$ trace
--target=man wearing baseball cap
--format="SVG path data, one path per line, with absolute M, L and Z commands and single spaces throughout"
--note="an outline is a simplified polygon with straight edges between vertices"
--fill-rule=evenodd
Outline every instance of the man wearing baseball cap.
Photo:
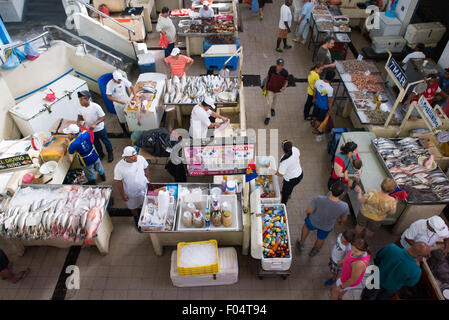
M 132 91 L 134 98 L 136 94 L 135 89 L 131 82 L 126 79 L 118 69 L 112 73 L 113 77 L 107 84 L 106 88 L 106 92 L 108 99 L 112 101 L 121 127 L 126 136 L 130 136 L 126 126 L 126 119 L 124 110 L 129 100 L 129 96 L 127 90 L 128 88 Z
M 217 128 L 221 125 L 218 123 L 212 123 L 208 117 L 218 118 L 222 119 L 224 123 L 230 120 L 226 117 L 222 116 L 211 110 L 211 109 L 216 110 L 215 102 L 214 99 L 208 96 L 201 103 L 194 106 L 191 113 L 189 135 L 194 139 L 203 139 L 207 138 L 207 132 L 208 128 Z
M 276 65 L 270 66 L 267 77 L 264 80 L 263 91 L 266 98 L 267 103 L 266 114 L 264 124 L 268 125 L 271 117 L 275 115 L 275 108 L 278 94 L 284 91 L 288 84 L 288 73 L 286 69 L 284 69 L 284 59 L 280 58 L 276 60 Z
M 180 54 L 180 49 L 176 47 L 171 51 L 172 52 L 170 56 L 164 59 L 164 62 L 171 75 L 171 77 L 176 76 L 180 77 L 184 76 L 187 70 L 193 65 L 194 61 L 193 59 L 184 55 Z
M 408 249 L 417 242 L 424 242 L 430 247 L 434 246 L 435 243 L 440 239 L 444 239 L 444 252 L 446 256 L 449 251 L 449 230 L 446 224 L 442 218 L 438 216 L 434 216 L 427 219 L 422 219 L 418 220 L 411 224 L 409 228 L 404 231 L 400 239 L 399 244 L 397 241 L 396 244 L 406 249 Z
M 116 182 L 120 193 L 127 206 L 134 218 L 137 226 L 138 223 L 137 209 L 143 205 L 147 184 L 150 180 L 148 164 L 144 157 L 140 156 L 132 146 L 126 146 L 123 151 L 122 158 L 116 165 L 114 171 L 114 179 Z
M 92 144 L 90 135 L 87 130 L 81 131 L 77 124 L 72 124 L 63 130 L 63 132 L 69 136 L 66 140 L 66 144 L 68 147 L 68 152 L 71 154 L 77 154 L 81 163 L 83 167 L 84 172 L 88 180 L 88 184 L 92 185 L 96 185 L 96 179 L 95 172 L 98 172 L 102 181 L 105 181 L 106 179 L 101 161 L 93 145 Z
M 207 1 L 203 1 L 203 6 L 200 8 L 199 13 L 199 17 L 202 21 L 203 20 L 213 19 L 215 15 L 213 10 L 210 6 L 209 8 L 209 2 Z
M 97 104 L 91 101 L 90 100 L 91 96 L 89 90 L 85 90 L 77 93 L 81 107 L 80 107 L 79 111 L 77 124 L 81 127 L 81 122 L 84 120 L 86 127 L 94 132 L 94 145 L 97 152 L 101 160 L 104 156 L 103 149 L 100 140 L 102 141 L 105 146 L 108 153 L 108 162 L 113 162 L 113 150 L 112 145 L 108 138 L 104 122 L 106 118 L 106 116 L 102 108 Z

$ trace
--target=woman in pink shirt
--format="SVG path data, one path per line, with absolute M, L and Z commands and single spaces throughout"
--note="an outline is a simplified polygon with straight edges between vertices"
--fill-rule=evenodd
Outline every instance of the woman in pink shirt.
M 351 250 L 346 257 L 342 265 L 341 276 L 332 287 L 331 292 L 331 300 L 341 300 L 345 293 L 350 290 L 356 288 L 360 288 L 365 272 L 370 260 L 370 256 L 368 246 L 366 240 L 363 238 L 356 238 L 351 244 Z

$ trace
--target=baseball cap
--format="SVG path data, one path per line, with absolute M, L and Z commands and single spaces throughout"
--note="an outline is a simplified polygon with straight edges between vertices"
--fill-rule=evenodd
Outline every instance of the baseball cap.
M 78 97 L 78 98 L 83 97 L 91 98 L 91 95 L 89 91 L 87 90 L 82 90 L 84 91 L 80 91 L 77 93 Z
M 63 133 L 68 134 L 75 134 L 79 133 L 80 129 L 77 124 L 72 124 L 68 126 L 69 127 L 63 129 Z
M 440 237 L 445 237 L 449 236 L 449 231 L 447 226 L 442 218 L 438 216 L 434 216 L 428 219 L 429 224 L 435 231 Z
M 113 79 L 117 81 L 119 81 L 123 79 L 123 75 L 117 70 L 113 72 Z
M 175 47 L 176 48 L 173 48 L 171 52 L 171 56 L 175 56 L 179 54 L 180 54 L 180 49 Z
M 209 6 L 209 2 L 208 1 L 204 1 L 203 4 L 203 6 Z
M 128 146 L 124 148 L 123 152 L 122 157 L 129 157 L 133 156 L 137 154 L 137 152 L 132 146 Z
M 280 58 L 278 60 L 277 58 L 276 64 L 279 65 L 284 65 L 284 59 Z
M 208 96 L 209 97 L 205 97 L 205 99 L 203 101 L 203 105 L 205 105 L 209 106 L 213 109 L 215 110 L 216 108 L 215 104 L 214 106 L 215 101 L 214 99 Z

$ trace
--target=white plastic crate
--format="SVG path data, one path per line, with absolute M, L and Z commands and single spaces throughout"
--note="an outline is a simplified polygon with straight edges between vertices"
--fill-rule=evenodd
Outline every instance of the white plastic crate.
M 270 156 L 264 157 L 266 156 L 255 156 L 255 162 L 256 166 L 258 175 L 268 175 L 268 170 L 264 163 L 268 163 L 271 168 L 276 170 L 276 162 L 274 157 Z M 273 183 L 272 187 L 274 188 L 275 196 L 274 198 L 261 198 L 261 203 L 265 204 L 272 203 L 280 203 L 281 199 L 279 179 L 276 175 L 270 175 L 272 177 Z M 256 189 L 256 185 L 255 180 L 251 180 L 250 183 L 252 193 Z
M 404 48 L 406 44 L 406 40 L 402 37 L 398 36 L 383 36 L 379 37 L 373 37 L 372 42 L 372 49 L 378 54 L 386 52 L 386 49 L 389 49 L 391 52 L 396 53 L 401 53 Z
M 236 249 L 232 247 L 227 247 L 225 248 L 218 248 L 218 256 L 219 270 L 217 274 L 200 275 L 190 276 L 180 276 L 177 269 L 177 250 L 173 250 L 171 257 L 170 277 L 174 286 L 179 287 L 193 287 L 204 286 L 227 285 L 235 284 L 238 280 L 238 261 Z
M 211 231 L 224 230 L 238 230 L 239 226 L 239 221 L 237 213 L 238 207 L 237 201 L 237 197 L 234 193 L 234 195 L 218 195 L 217 198 L 218 200 L 220 205 L 225 201 L 229 203 L 230 205 L 230 210 L 232 214 L 232 224 L 230 227 L 226 227 L 222 225 L 220 226 L 214 226 L 211 221 L 211 223 L 209 228 Z M 210 212 L 212 212 L 212 200 L 213 196 L 208 196 L 208 204 Z
M 180 201 L 178 215 L 178 219 L 177 217 L 178 222 L 177 231 L 203 231 L 206 229 L 205 227 L 199 228 L 193 226 L 189 227 L 184 226 L 182 219 L 182 216 L 185 211 L 187 211 L 187 205 L 189 202 L 193 202 L 198 210 L 204 215 L 208 204 L 208 195 L 202 195 L 194 196 L 188 195 L 190 196 L 182 197 L 178 200 Z
M 410 44 L 425 43 L 423 44 L 430 43 L 435 43 L 439 42 L 444 35 L 446 31 L 446 27 L 439 22 L 431 22 L 429 23 L 424 23 L 412 24 L 408 25 L 404 38 Z

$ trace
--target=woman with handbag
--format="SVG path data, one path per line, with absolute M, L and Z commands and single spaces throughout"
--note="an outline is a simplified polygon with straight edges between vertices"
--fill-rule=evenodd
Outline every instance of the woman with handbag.
M 341 180 L 345 185 L 349 182 L 343 177 L 345 177 L 345 172 L 352 163 L 353 160 L 360 160 L 358 153 L 358 147 L 356 143 L 350 141 L 341 147 L 340 152 L 335 156 L 332 173 L 328 181 L 328 187 L 329 191 L 333 183 L 339 180 Z

